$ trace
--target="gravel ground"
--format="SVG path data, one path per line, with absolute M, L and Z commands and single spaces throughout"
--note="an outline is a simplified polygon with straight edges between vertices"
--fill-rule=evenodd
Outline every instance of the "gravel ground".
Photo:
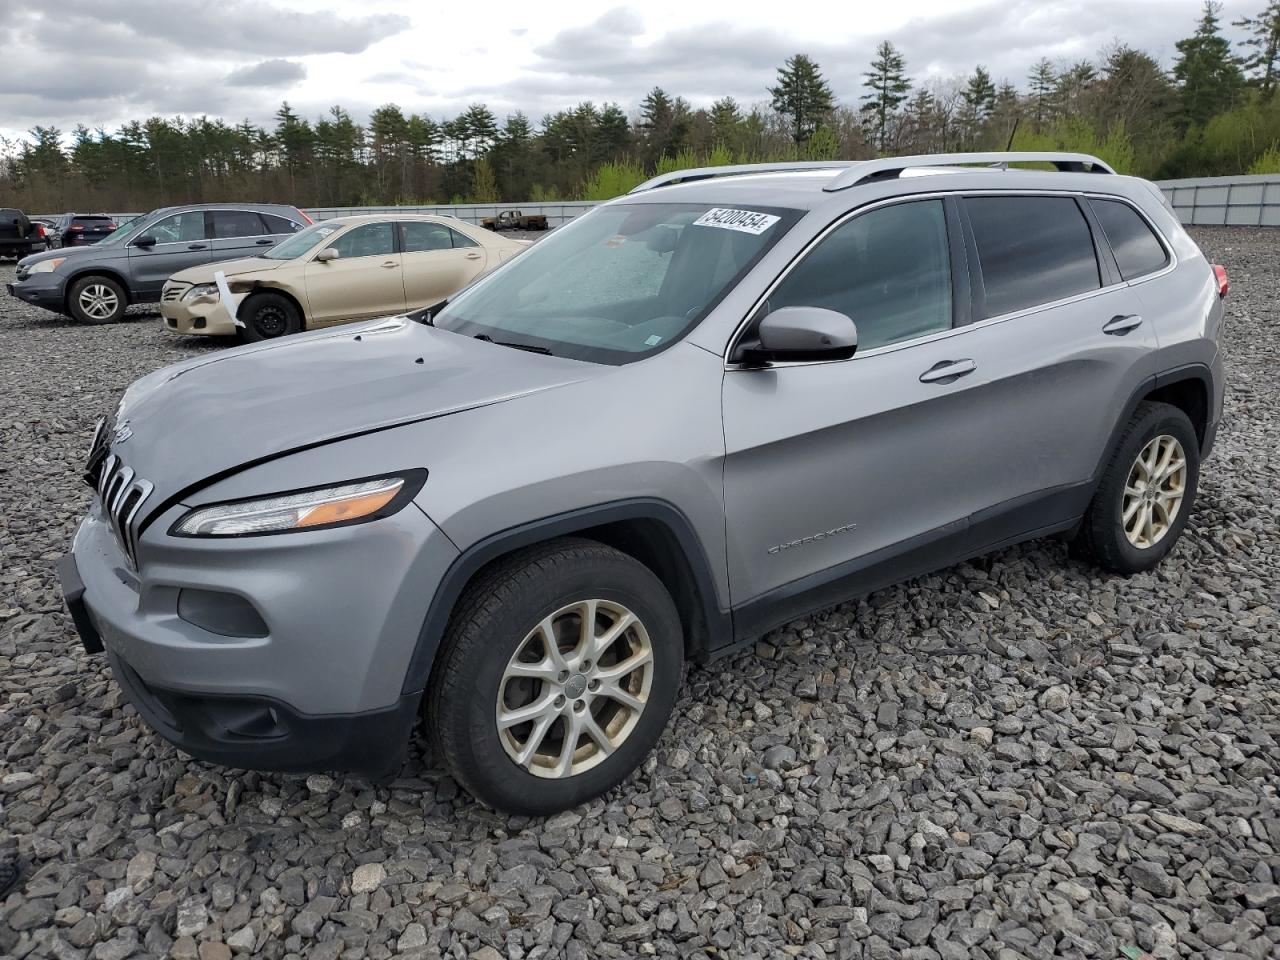
M 1231 270 L 1227 421 L 1206 472 L 1193 523 L 1172 557 L 1153 574 L 1111 579 L 1070 560 L 1060 542 L 1028 544 L 791 624 L 739 657 L 690 672 L 670 729 L 639 775 L 605 799 L 548 820 L 511 819 L 478 807 L 419 752 L 390 788 L 352 779 L 238 773 L 189 760 L 148 731 L 123 701 L 102 660 L 80 652 L 55 585 L 54 568 L 88 499 L 77 477 L 92 422 L 130 380 L 157 366 L 217 346 L 165 336 L 152 314 L 107 329 L 81 328 L 8 299 L 0 301 L 0 480 L 0 841 L 17 845 L 25 879 L 0 904 L 0 956 L 41 957 L 434 957 L 807 956 L 953 958 L 1275 957 L 1280 940 L 1280 629 L 1280 417 L 1279 232 L 1198 230 L 1198 240 Z

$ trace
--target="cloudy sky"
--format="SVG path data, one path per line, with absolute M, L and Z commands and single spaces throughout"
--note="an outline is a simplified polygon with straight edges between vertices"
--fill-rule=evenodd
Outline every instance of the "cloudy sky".
M 472 102 L 486 102 L 500 118 L 519 108 L 536 120 L 546 113 L 587 99 L 619 102 L 629 113 L 655 83 L 701 107 L 728 93 L 747 105 L 763 100 L 778 64 L 791 53 L 806 52 L 817 59 L 841 101 L 857 102 L 861 74 L 879 40 L 890 39 L 903 51 L 913 77 L 950 77 L 983 62 L 994 75 L 1021 84 L 1030 64 L 1043 55 L 1055 61 L 1084 58 L 1119 40 L 1146 50 L 1170 65 L 1176 40 L 1193 31 L 1201 0 L 909 0 L 898 4 L 650 0 L 622 5 L 497 0 L 443 4 L 406 0 L 90 0 L 0 0 L 0 136 L 15 138 L 34 125 L 114 127 L 153 115 L 215 116 L 267 123 L 283 98 L 308 117 L 340 102 L 362 121 L 373 107 L 388 102 L 439 118 L 456 114 Z M 1229 22 L 1264 6 L 1264 0 L 1224 0 L 1223 21 Z

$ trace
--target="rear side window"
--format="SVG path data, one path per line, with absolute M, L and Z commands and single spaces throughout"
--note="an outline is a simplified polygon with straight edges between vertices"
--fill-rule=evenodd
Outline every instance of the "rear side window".
M 856 322 L 859 352 L 948 329 L 952 324 L 952 284 L 944 209 L 940 199 L 895 204 L 862 214 L 837 227 L 780 283 L 767 302 L 770 311 L 787 306 L 823 307 L 846 314 Z
M 261 236 L 265 232 L 258 214 L 251 211 L 229 210 L 216 210 L 209 213 L 212 219 L 212 236 L 216 239 Z
M 453 247 L 457 248 L 470 247 L 478 247 L 480 244 L 456 230 L 450 229 L 450 231 Z
M 1150 227 L 1137 211 L 1124 202 L 1091 198 L 1090 203 L 1100 223 L 1114 253 L 1123 279 L 1131 280 L 1162 269 L 1168 262 L 1166 251 Z
M 265 223 L 267 232 L 274 235 L 279 234 L 291 234 L 296 232 L 301 229 L 301 224 L 295 222 L 283 217 L 267 213 L 261 213 L 260 215 Z
M 1101 286 L 1099 269 L 1089 225 L 1073 197 L 1027 196 L 967 197 L 964 202 L 973 231 L 985 286 L 986 316 L 997 316 L 1095 290 Z
M 403 252 L 408 253 L 448 250 L 453 248 L 452 232 L 445 225 L 424 221 L 408 221 L 400 223 Z

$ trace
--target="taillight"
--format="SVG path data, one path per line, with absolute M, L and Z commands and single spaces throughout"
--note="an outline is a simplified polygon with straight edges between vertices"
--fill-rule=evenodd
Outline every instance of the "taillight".
M 1217 264 L 1213 264 L 1212 269 L 1218 285 L 1218 291 L 1220 298 L 1224 298 L 1228 295 L 1230 287 L 1226 269 L 1223 265 Z
M 298 211 L 307 224 L 310 225 L 314 224 L 315 221 L 311 218 L 303 211 L 300 210 Z
M 37 234 L 37 238 L 44 238 L 46 235 L 44 226 L 41 224 L 36 224 Z
M 68 229 L 72 232 L 84 231 L 84 227 L 81 225 L 73 225 Z

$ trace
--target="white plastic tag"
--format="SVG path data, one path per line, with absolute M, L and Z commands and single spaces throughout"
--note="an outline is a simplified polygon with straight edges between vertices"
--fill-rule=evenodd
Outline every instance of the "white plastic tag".
M 778 216 L 752 211 L 727 208 L 712 208 L 694 221 L 694 225 L 714 227 L 757 235 L 762 234 L 779 220 Z

